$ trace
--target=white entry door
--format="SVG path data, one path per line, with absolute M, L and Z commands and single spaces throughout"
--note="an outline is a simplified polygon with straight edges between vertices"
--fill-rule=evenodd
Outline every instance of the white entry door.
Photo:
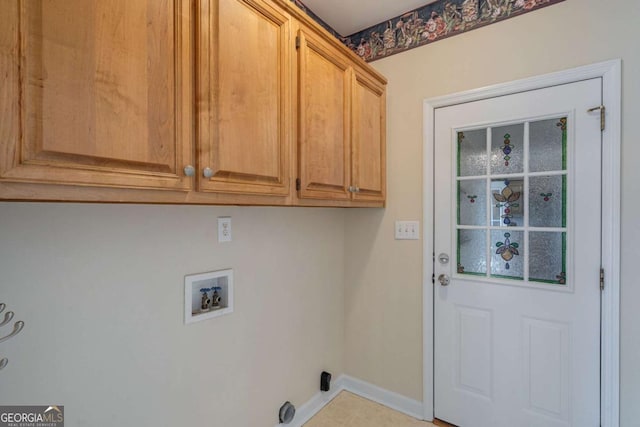
M 594 427 L 600 425 L 600 337 L 601 135 L 599 114 L 586 111 L 601 104 L 602 83 L 600 78 L 436 109 L 435 114 L 435 225 L 434 351 L 435 417 L 461 427 Z

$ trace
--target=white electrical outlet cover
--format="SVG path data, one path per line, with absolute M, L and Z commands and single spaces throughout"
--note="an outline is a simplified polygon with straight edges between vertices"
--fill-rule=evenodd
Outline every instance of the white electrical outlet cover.
M 232 241 L 231 217 L 218 217 L 218 242 L 228 242 Z

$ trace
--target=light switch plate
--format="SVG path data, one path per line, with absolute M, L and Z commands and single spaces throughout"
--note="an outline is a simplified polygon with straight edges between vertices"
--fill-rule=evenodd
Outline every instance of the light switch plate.
M 395 240 L 419 240 L 420 232 L 420 225 L 419 221 L 395 221 Z
M 228 242 L 232 241 L 231 217 L 218 217 L 218 242 Z

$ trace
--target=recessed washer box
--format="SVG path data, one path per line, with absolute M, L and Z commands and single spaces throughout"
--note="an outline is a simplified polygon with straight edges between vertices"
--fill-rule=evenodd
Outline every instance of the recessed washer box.
M 189 275 L 185 276 L 185 323 L 187 324 L 209 319 L 232 313 L 233 311 L 233 269 L 225 269 L 211 272 Z

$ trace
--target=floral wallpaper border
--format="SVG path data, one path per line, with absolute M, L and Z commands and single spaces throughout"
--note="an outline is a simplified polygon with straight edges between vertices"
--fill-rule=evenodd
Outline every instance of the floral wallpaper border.
M 452 36 L 517 16 L 548 6 L 559 3 L 566 0 L 439 0 L 346 37 L 340 35 L 305 6 L 298 0 L 291 0 L 327 29 L 367 62 L 379 59 Z

